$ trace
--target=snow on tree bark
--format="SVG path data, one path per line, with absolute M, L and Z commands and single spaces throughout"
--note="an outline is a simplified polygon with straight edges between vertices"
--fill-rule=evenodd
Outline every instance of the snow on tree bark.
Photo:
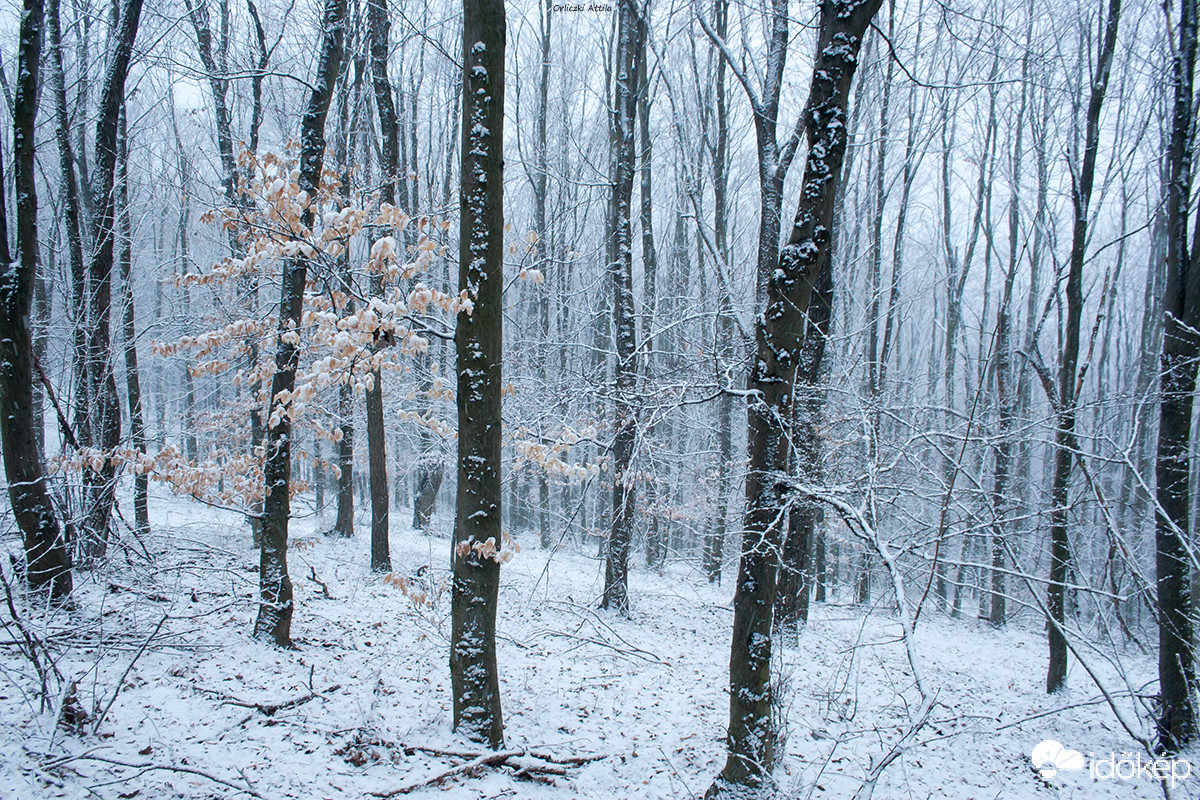
M 606 556 L 605 579 L 601 607 L 628 613 L 628 560 L 635 513 L 636 493 L 634 479 L 629 473 L 637 436 L 637 409 L 634 401 L 637 379 L 637 323 L 634 308 L 632 266 L 632 194 L 636 161 L 635 145 L 640 41 L 643 32 L 636 0 L 622 0 L 619 4 L 615 72 L 615 109 L 612 115 L 612 136 L 616 151 L 613 166 L 612 190 L 613 238 L 608 272 L 613 290 L 613 327 L 616 346 L 614 424 L 612 452 L 612 520 Z
M 503 0 L 464 0 L 462 153 L 460 209 L 459 289 L 466 292 L 474 309 L 459 311 L 456 335 L 458 431 L 458 465 L 456 515 L 451 558 L 453 563 L 450 658 L 454 730 L 498 750 L 504 744 L 495 636 L 500 563 L 497 552 L 501 547 L 501 393 L 503 257 L 503 152 L 506 24 Z
M 30 588 L 48 591 L 52 598 L 65 599 L 72 591 L 71 558 L 49 495 L 34 430 L 33 345 L 29 324 L 38 268 L 35 136 L 44 7 L 42 0 L 24 0 L 19 34 L 18 67 L 13 110 L 14 150 L 14 185 L 16 200 L 16 259 L 9 253 L 6 204 L 0 198 L 0 317 L 5 333 L 0 339 L 0 433 L 8 494 L 17 525 L 21 532 Z M 0 164 L 0 186 L 4 181 Z
M 255 638 L 270 640 L 280 646 L 291 646 L 290 628 L 293 612 L 293 590 L 287 566 L 288 531 L 290 512 L 291 449 L 292 423 L 287 413 L 279 415 L 279 421 L 267 430 L 264 481 L 266 496 L 263 506 L 262 540 L 260 550 L 260 601 L 254 629 Z M 302 122 L 299 179 L 299 187 L 315 198 L 323 165 L 325 146 L 325 122 L 343 55 L 346 8 L 346 0 L 326 0 L 322 18 L 322 44 L 314 83 Z M 299 326 L 309 261 L 302 255 L 286 261 L 282 273 L 279 321 L 279 340 L 271 389 L 272 403 L 286 391 L 289 395 L 294 389 L 299 354 L 296 345 L 284 334 Z M 306 226 L 311 227 L 315 217 L 311 204 L 304 212 Z
M 808 317 L 832 241 L 834 202 L 846 145 L 846 111 L 863 35 L 883 0 L 823 0 L 813 73 L 804 121 L 809 151 L 803 177 L 795 223 L 775 269 L 765 276 L 766 304 L 756 323 L 755 352 L 747 387 L 755 394 L 748 408 L 748 467 L 743 541 L 736 587 L 730 661 L 730 704 L 727 763 L 708 794 L 715 797 L 734 791 L 733 786 L 762 786 L 767 780 L 776 758 L 770 708 L 771 637 L 778 561 L 789 498 L 787 479 L 791 458 L 786 420 L 791 417 L 796 376 L 802 360 L 801 344 L 812 321 Z
M 94 446 L 105 452 L 112 452 L 120 444 L 121 420 L 114 372 L 110 321 L 116 217 L 115 179 L 120 110 L 124 102 L 126 79 L 142 8 L 142 0 L 127 0 L 121 11 L 115 46 L 103 87 L 95 137 L 95 169 L 92 175 L 91 193 L 95 206 L 92 221 L 92 258 L 87 270 L 87 293 L 89 312 L 86 357 L 87 394 L 92 404 L 90 410 Z M 86 552 L 93 557 L 101 557 L 106 550 L 117 479 L 116 466 L 113 458 L 106 458 L 100 469 L 85 469 L 85 516 L 83 528 Z

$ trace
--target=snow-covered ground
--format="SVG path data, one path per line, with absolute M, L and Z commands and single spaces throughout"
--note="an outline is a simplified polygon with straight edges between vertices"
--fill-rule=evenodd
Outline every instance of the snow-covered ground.
M 425 536 L 408 529 L 403 509 L 393 517 L 393 577 L 406 576 L 408 592 L 369 571 L 365 524 L 356 541 L 325 537 L 311 518 L 294 524 L 290 564 L 297 597 L 293 651 L 279 650 L 250 638 L 258 559 L 239 517 L 155 494 L 150 564 L 136 552 L 117 551 L 104 571 L 79 577 L 77 606 L 49 623 L 59 669 L 91 717 L 110 700 L 119 677 L 134 663 L 96 733 L 89 718 L 81 735 L 55 728 L 56 707 L 39 714 L 28 677 L 33 673 L 12 645 L 0 646 L 0 798 L 207 798 L 244 796 L 249 787 L 264 798 L 363 798 L 398 790 L 465 761 L 435 752 L 478 750 L 451 734 L 448 666 L 449 596 L 444 584 L 449 553 L 448 519 L 439 535 Z M 507 746 L 564 757 L 603 756 L 555 775 L 520 776 L 514 767 L 484 768 L 417 790 L 406 796 L 457 798 L 683 798 L 700 796 L 722 765 L 732 581 L 712 587 L 690 566 L 676 562 L 661 575 L 638 568 L 631 573 L 632 619 L 596 610 L 603 564 L 567 548 L 552 554 L 529 544 L 502 569 L 499 652 Z M 1030 751 L 1042 739 L 1055 739 L 1092 760 L 1134 749 L 1082 668 L 1073 662 L 1069 693 L 1048 700 L 1043 691 L 1046 646 L 1032 619 L 1002 631 L 925 612 L 917 636 L 917 652 L 938 700 L 928 725 L 907 740 L 904 752 L 883 771 L 874 795 L 882 800 L 914 798 L 1161 798 L 1153 781 L 1093 780 L 1090 767 L 1044 779 L 1031 767 Z M 849 798 L 907 728 L 918 701 L 896 622 L 884 601 L 870 613 L 848 605 L 815 605 L 811 622 L 780 659 L 787 718 L 786 757 L 776 774 L 781 797 Z M 1152 661 L 1131 651 L 1122 659 L 1131 683 L 1140 687 L 1154 674 Z M 1174 796 L 1196 797 L 1199 777 L 1180 783 Z M 1127 690 L 1110 664 L 1101 672 L 1116 691 Z M 286 704 L 270 715 L 253 705 Z M 47 623 L 30 620 L 31 629 L 46 632 Z M 430 603 L 412 602 L 424 590 Z

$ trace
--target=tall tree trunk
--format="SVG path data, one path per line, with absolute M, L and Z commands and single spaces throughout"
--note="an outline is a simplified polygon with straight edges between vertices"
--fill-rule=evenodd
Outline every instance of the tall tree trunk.
M 113 365 L 110 316 L 116 215 L 114 187 L 120 110 L 124 103 L 125 83 L 142 7 L 142 0 L 126 0 L 116 32 L 116 44 L 106 75 L 96 127 L 92 196 L 96 205 L 93 220 L 93 256 L 87 272 L 89 305 L 87 356 L 88 394 L 93 404 L 92 413 L 95 446 L 109 455 L 120 444 L 121 421 Z M 111 457 L 107 457 L 99 470 L 85 470 L 87 502 L 84 526 L 85 546 L 90 555 L 97 557 L 104 555 L 107 544 L 111 514 L 115 499 L 116 465 Z
M 1166 201 L 1167 229 L 1163 339 L 1160 379 L 1161 402 L 1156 475 L 1157 480 L 1156 551 L 1159 651 L 1160 708 L 1157 722 L 1159 745 L 1165 752 L 1176 752 L 1194 740 L 1196 729 L 1194 701 L 1194 653 L 1189 548 L 1189 451 L 1197 362 L 1200 346 L 1195 330 L 1200 326 L 1200 268 L 1191 262 L 1200 249 L 1195 239 L 1188 253 L 1189 202 L 1191 190 L 1191 156 L 1194 140 L 1192 102 L 1197 43 L 1197 8 L 1195 0 L 1180 0 L 1179 44 L 1172 67 L 1175 92 L 1172 128 L 1167 155 L 1169 180 Z
M 128 169 L 128 138 L 125 111 L 123 106 L 120 119 L 118 201 L 121 246 L 119 260 L 119 266 L 123 289 L 122 332 L 124 343 L 124 353 L 127 400 L 129 410 L 131 439 L 134 448 L 144 455 L 147 450 L 137 350 L 132 275 L 132 228 L 129 204 Z M 148 498 L 148 477 L 144 471 L 134 470 L 134 498 L 135 528 L 139 534 L 149 533 Z
M 720 582 L 726 536 L 733 453 L 732 431 L 733 421 L 733 395 L 723 391 L 717 402 L 717 482 L 714 515 L 704 546 L 704 571 L 710 583 Z M 714 243 L 722 270 L 731 262 L 728 241 L 728 144 L 729 130 L 726 82 L 727 63 L 723 57 L 716 62 L 715 101 L 716 142 L 713 150 L 714 224 Z M 720 365 L 733 363 L 734 325 L 732 302 L 726 286 L 722 286 L 715 329 L 715 355 Z M 728 0 L 714 0 L 714 31 L 724 41 L 728 30 Z
M 387 0 L 368 0 L 368 15 L 372 82 L 382 138 L 380 166 L 382 175 L 381 202 L 395 205 L 399 163 L 398 148 L 399 131 L 396 109 L 388 72 L 390 21 Z M 384 423 L 382 373 L 376 368 L 372 373 L 371 385 L 366 392 L 366 408 L 372 517 L 371 536 L 371 570 L 387 572 L 391 570 L 389 506 L 386 449 L 386 433 Z M 372 275 L 370 279 L 371 295 L 382 294 L 383 283 L 382 275 Z
M 775 762 L 775 738 L 771 723 L 770 665 L 773 609 L 783 516 L 790 492 L 785 476 L 790 466 L 789 432 L 784 421 L 791 419 L 796 373 L 804 358 L 801 347 L 806 330 L 813 324 L 807 319 L 822 280 L 821 270 L 831 266 L 828 255 L 833 236 L 834 205 L 846 146 L 846 111 L 863 35 L 882 1 L 823 0 L 811 85 L 805 113 L 808 153 L 794 226 L 776 268 L 766 278 L 766 307 L 756 323 L 756 350 L 747 385 L 756 397 L 748 408 L 749 467 L 746 482 L 747 507 L 735 599 L 730 661 L 728 755 L 720 777 L 709 790 L 712 796 L 737 793 L 733 786 L 762 786 Z
M 500 563 L 495 553 L 501 546 L 501 368 L 503 333 L 503 151 L 506 26 L 502 0 L 464 0 L 462 157 L 461 162 L 459 285 L 473 303 L 472 312 L 459 311 L 455 346 L 457 353 L 458 459 L 457 500 L 454 536 L 450 658 L 454 729 L 469 738 L 498 749 L 504 744 L 495 637 Z
M 1012 504 L 1008 496 L 1013 452 L 1013 436 L 1017 399 L 1013 385 L 1012 314 L 1013 290 L 1020 258 L 1020 195 L 1025 119 L 1028 101 L 1028 80 L 1032 53 L 1033 11 L 1032 4 L 1026 31 L 1026 48 L 1022 58 L 1020 94 L 1011 158 L 1011 195 L 1009 207 L 1009 246 L 1008 263 L 997 315 L 994 347 L 995 363 L 993 368 L 998 416 L 991 499 L 993 520 L 991 538 L 991 567 L 988 618 L 993 627 L 1004 625 L 1006 621 L 1005 543 L 1010 525 L 1008 519 Z
M 548 174 L 548 133 L 549 93 L 551 66 L 551 40 L 553 12 L 551 0 L 543 0 L 539 5 L 539 23 L 541 64 L 536 118 L 535 165 L 532 179 L 534 199 L 534 230 L 538 238 L 538 265 L 545 277 L 554 254 L 552 237 L 547 216 Z M 548 365 L 550 342 L 550 299 L 548 289 L 540 289 L 536 296 L 536 308 L 538 316 L 539 338 L 536 355 L 536 365 L 539 387 L 550 396 Z M 543 549 L 549 549 L 553 544 L 550 526 L 550 487 L 546 469 L 537 467 L 539 543 Z
M 1066 318 L 1056 401 L 1056 429 L 1050 527 L 1050 569 L 1047 590 L 1049 657 L 1046 685 L 1047 693 L 1054 693 L 1065 686 L 1068 650 L 1063 628 L 1065 621 L 1065 589 L 1071 557 L 1068 535 L 1069 492 L 1076 445 L 1075 428 L 1077 403 L 1081 387 L 1076 375 L 1079 353 L 1080 324 L 1083 304 L 1082 288 L 1084 259 L 1086 254 L 1088 215 L 1093 185 L 1099 137 L 1100 115 L 1107 87 L 1116 40 L 1121 0 L 1110 0 L 1104 38 L 1100 49 L 1086 113 L 1086 127 L 1082 159 L 1073 188 L 1074 224 L 1066 287 Z
M 266 497 L 263 508 L 263 532 L 260 553 L 260 602 L 254 630 L 255 638 L 271 640 L 280 646 L 291 646 L 290 627 L 293 611 L 293 590 L 287 567 L 287 549 L 290 514 L 291 447 L 292 425 L 288 414 L 281 412 L 275 425 L 268 425 L 264 471 Z M 325 146 L 325 122 L 342 58 L 345 30 L 346 0 L 326 0 L 322 18 L 322 41 L 317 70 L 307 107 L 302 120 L 299 178 L 300 189 L 315 198 L 323 165 Z M 282 336 L 293 326 L 299 327 L 309 263 L 305 257 L 298 257 L 284 263 L 280 297 L 279 330 L 275 368 L 271 389 L 271 400 L 294 390 L 299 353 L 296 346 Z M 304 224 L 311 228 L 316 210 L 311 205 L 304 211 Z
M 55 127 L 63 202 L 63 221 L 66 231 L 68 260 L 71 279 L 71 299 L 74 315 L 67 315 L 73 323 L 72 360 L 75 405 L 72 423 L 77 441 L 81 446 L 91 446 L 90 417 L 88 411 L 86 366 L 88 302 L 82 240 L 84 230 L 81 215 L 80 187 L 77 177 L 67 105 L 61 39 L 60 0 L 50 0 L 46 7 L 46 18 L 50 48 L 49 59 L 51 89 L 54 95 Z
M 605 580 L 601 607 L 626 613 L 628 609 L 628 558 L 635 514 L 636 492 L 634 478 L 629 474 L 637 433 L 638 423 L 634 397 L 637 380 L 637 336 L 632 277 L 632 237 L 631 206 L 635 164 L 635 128 L 640 65 L 638 56 L 642 31 L 636 0 L 619 0 L 616 56 L 615 110 L 612 116 L 613 136 L 616 147 L 612 185 L 612 212 L 614 216 L 612 256 L 607 268 L 613 289 L 613 328 L 616 344 L 614 433 L 612 467 L 613 486 L 612 523 L 606 558 Z
M 16 199 L 16 259 L 9 252 L 6 203 L 0 197 L 0 318 L 6 335 L 0 337 L 0 436 L 9 497 L 17 527 L 21 530 L 30 588 L 48 591 L 54 599 L 66 598 L 72 590 L 70 555 L 50 498 L 34 432 L 34 370 L 30 318 L 38 268 L 35 145 L 37 101 L 44 8 L 42 0 L 24 0 L 19 32 L 18 67 L 13 112 L 14 138 L 14 184 Z M 0 163 L 0 187 L 5 184 Z

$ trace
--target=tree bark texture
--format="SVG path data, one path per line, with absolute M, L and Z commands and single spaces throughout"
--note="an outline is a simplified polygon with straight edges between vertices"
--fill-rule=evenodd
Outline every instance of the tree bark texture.
M 1194 240 L 1189 254 L 1188 242 L 1191 155 L 1194 144 L 1192 101 L 1197 43 L 1196 39 L 1197 9 L 1195 0 L 1180 0 L 1179 44 L 1173 66 L 1175 92 L 1172 129 L 1168 149 L 1166 286 L 1163 300 L 1164 324 L 1160 379 L 1161 401 L 1156 473 L 1157 484 L 1156 545 L 1157 596 L 1159 616 L 1159 666 L 1160 700 L 1158 734 L 1160 748 L 1168 753 L 1177 751 L 1195 739 L 1193 620 L 1189 550 L 1189 468 L 1190 434 L 1200 341 L 1195 333 L 1200 323 L 1200 268 L 1191 263 L 1198 249 Z
M 601 607 L 628 613 L 628 560 L 635 514 L 636 488 L 629 473 L 637 437 L 637 411 L 634 400 L 637 380 L 637 335 L 632 273 L 632 193 L 636 163 L 635 143 L 640 40 L 642 28 L 637 0 L 619 0 L 615 74 L 615 107 L 612 118 L 615 153 L 612 183 L 613 242 L 608 270 L 613 292 L 613 330 L 616 344 L 614 437 L 612 449 L 613 488 L 612 497 L 612 520 L 606 557 L 605 579 Z
M 290 628 L 293 612 L 293 589 L 287 567 L 288 528 L 290 517 L 290 497 L 292 426 L 288 413 L 282 413 L 274 426 L 267 425 L 264 473 L 266 496 L 263 507 L 262 541 L 260 551 L 260 602 L 254 630 L 255 638 L 272 641 L 279 646 L 291 646 Z M 301 126 L 299 186 L 312 197 L 316 196 L 323 164 L 325 147 L 325 123 L 342 58 L 345 30 L 346 0 L 325 0 L 322 19 L 322 41 L 316 75 Z M 278 347 L 271 389 L 272 406 L 280 395 L 294 390 L 299 354 L 297 348 L 282 336 L 293 327 L 299 327 L 309 263 L 304 257 L 285 261 L 281 285 Z M 313 225 L 315 210 L 311 205 L 305 210 L 304 224 L 309 227 Z
M 792 458 L 786 421 L 792 417 L 796 373 L 803 359 L 801 344 L 812 323 L 808 317 L 833 238 L 834 204 L 846 147 L 846 109 L 864 33 L 883 0 L 822 0 L 816 55 L 804 122 L 809 150 L 793 229 L 774 269 L 766 275 L 766 305 L 755 326 L 755 353 L 747 386 L 755 395 L 748 408 L 748 466 L 743 542 L 735 595 L 730 662 L 730 706 L 727 761 L 711 792 L 718 797 L 732 785 L 761 786 L 767 780 L 777 755 L 771 721 L 770 659 L 777 568 L 790 495 L 787 476 Z
M 394 205 L 399 163 L 399 132 L 397 114 L 388 71 L 390 20 L 387 0 L 368 0 L 368 21 L 372 81 L 382 140 L 380 166 L 382 174 L 381 201 Z M 389 507 L 385 427 L 384 423 L 382 373 L 377 369 L 372 372 L 372 383 L 366 394 L 366 407 L 372 523 L 371 528 L 371 568 L 375 571 L 391 571 L 390 548 L 390 511 Z M 371 275 L 371 295 L 382 294 L 382 276 Z
M 459 311 L 456 336 L 457 367 L 458 445 L 457 503 L 454 535 L 450 657 L 454 730 L 498 750 L 504 744 L 495 637 L 500 564 L 494 553 L 501 548 L 501 366 L 503 333 L 503 143 L 506 25 L 503 0 L 464 0 L 462 158 L 461 162 L 459 287 L 475 305 L 470 313 Z
M 33 350 L 30 321 L 38 268 L 35 144 L 36 117 L 44 7 L 42 0 L 24 0 L 19 34 L 18 67 L 13 110 L 14 140 L 14 184 L 16 199 L 16 259 L 9 253 L 6 204 L 0 198 L 0 315 L 5 333 L 0 338 L 0 434 L 9 498 L 23 541 L 29 587 L 49 592 L 54 599 L 66 598 L 72 590 L 71 558 L 48 491 L 34 429 Z M 0 164 L 0 186 L 4 181 Z

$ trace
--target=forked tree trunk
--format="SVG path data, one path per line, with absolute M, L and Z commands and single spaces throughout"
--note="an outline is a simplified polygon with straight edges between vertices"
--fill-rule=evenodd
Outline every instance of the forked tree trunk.
M 471 312 L 459 311 L 456 336 L 458 431 L 457 503 L 452 555 L 453 568 L 450 657 L 454 729 L 466 737 L 498 749 L 504 745 L 495 635 L 500 563 L 495 553 L 502 545 L 501 522 L 501 369 L 503 330 L 503 150 L 506 27 L 503 0 L 464 0 L 462 157 L 461 164 L 459 286 L 474 304 Z
M 790 492 L 786 479 L 791 457 L 786 420 L 790 419 L 797 371 L 804 357 L 800 346 L 811 323 L 807 317 L 817 294 L 833 236 L 834 203 L 846 147 L 846 111 L 863 35 L 883 0 L 823 0 L 813 74 L 805 112 L 808 152 L 794 226 L 776 268 L 766 276 L 766 307 L 756 323 L 756 350 L 747 385 L 756 395 L 748 410 L 749 467 L 746 482 L 747 507 L 736 591 L 730 659 L 728 754 L 724 769 L 708 793 L 712 796 L 734 795 L 738 786 L 761 786 L 767 781 L 776 757 L 771 718 L 771 637 L 778 562 L 783 533 L 781 520 Z
M 1179 43 L 1173 66 L 1175 89 L 1173 120 L 1168 155 L 1166 284 L 1163 303 L 1164 325 L 1160 380 L 1161 402 L 1157 460 L 1156 568 L 1159 621 L 1159 658 L 1160 706 L 1157 727 L 1159 745 L 1165 752 L 1176 752 L 1195 739 L 1193 616 L 1188 536 L 1189 526 L 1189 458 L 1193 400 L 1200 343 L 1195 333 L 1200 324 L 1200 267 L 1192 263 L 1200 248 L 1194 238 L 1190 254 L 1187 245 L 1193 135 L 1192 97 L 1197 46 L 1197 6 L 1195 0 L 1180 0 Z
M 263 507 L 262 543 L 260 550 L 260 601 L 254 631 L 255 638 L 270 640 L 280 646 L 291 646 L 290 627 L 293 611 L 293 590 L 287 567 L 288 528 L 290 517 L 291 442 L 292 426 L 288 414 L 282 413 L 274 426 L 268 425 L 264 471 L 266 495 Z M 343 54 L 346 0 L 326 0 L 322 18 L 322 42 L 315 80 L 301 125 L 301 144 L 299 174 L 299 188 L 315 198 L 322 170 L 325 147 L 325 122 Z M 297 347 L 282 336 L 292 326 L 299 327 L 309 263 L 304 257 L 284 262 L 281 289 L 278 339 L 275 368 L 271 389 L 272 402 L 283 393 L 294 391 L 299 354 Z M 304 212 L 304 225 L 313 226 L 315 209 L 310 205 Z
M 37 98 L 40 73 L 41 31 L 44 19 L 43 0 L 24 0 L 19 35 L 18 68 L 13 111 L 14 137 L 14 185 L 16 197 L 16 259 L 9 253 L 6 203 L 0 197 L 0 317 L 5 333 L 0 339 L 0 435 L 8 493 L 17 526 L 21 530 L 30 588 L 48 591 L 54 599 L 66 598 L 72 590 L 70 555 L 50 498 L 34 432 L 33 355 L 30 319 L 38 268 L 35 145 Z M 0 163 L 0 187 L 4 182 Z

